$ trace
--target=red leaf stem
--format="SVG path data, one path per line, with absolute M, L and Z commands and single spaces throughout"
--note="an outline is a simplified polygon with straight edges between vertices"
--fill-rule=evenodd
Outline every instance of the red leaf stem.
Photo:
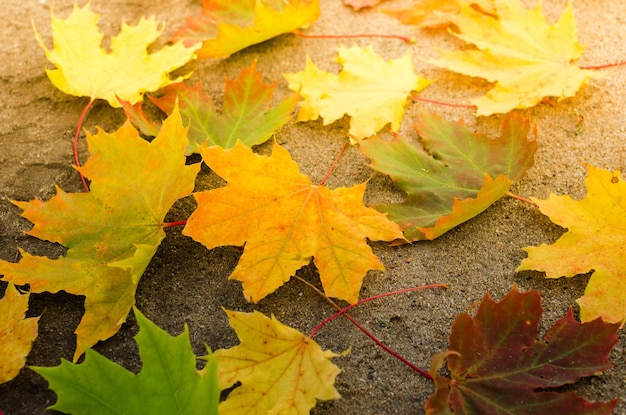
M 327 172 L 318 185 L 322 186 L 332 173 L 338 162 L 341 157 L 345 151 L 347 147 L 347 142 L 345 142 L 340 150 L 339 154 L 338 154 L 329 168 Z
M 400 35 L 386 34 L 348 34 L 340 35 L 318 34 L 306 34 L 302 32 L 298 31 L 294 31 L 290 33 L 302 38 L 319 39 L 344 39 L 367 38 L 382 38 L 397 39 L 405 42 L 411 44 L 415 43 L 415 38 Z
M 168 222 L 163 224 L 163 226 L 164 228 L 178 226 L 182 226 L 186 225 L 187 221 L 188 220 L 180 220 L 182 221 Z
M 75 164 L 79 168 L 81 165 L 78 155 L 77 142 L 78 144 L 79 135 L 87 113 L 91 107 L 94 101 L 93 96 L 86 105 L 83 110 L 79 118 L 76 129 L 73 141 L 73 152 Z M 80 178 L 87 193 L 90 191 L 89 187 L 83 174 L 79 171 Z
M 618 62 L 599 65 L 579 66 L 580 69 L 595 70 L 600 69 L 604 69 L 612 67 L 621 66 L 625 66 L 626 64 L 626 60 L 622 61 L 618 61 Z
M 449 103 L 441 101 L 436 100 L 432 100 L 415 96 L 411 96 L 412 99 L 418 101 L 430 103 L 439 105 L 452 107 L 463 108 L 475 109 L 478 108 L 474 105 L 468 104 L 459 104 Z

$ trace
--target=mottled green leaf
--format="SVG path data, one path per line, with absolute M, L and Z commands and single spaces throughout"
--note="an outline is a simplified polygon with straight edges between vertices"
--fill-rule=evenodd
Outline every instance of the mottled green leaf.
M 398 186 L 408 194 L 405 202 L 375 206 L 382 212 L 388 213 L 388 218 L 400 224 L 408 241 L 434 238 L 446 231 L 451 223 L 457 224 L 465 221 L 478 214 L 492 202 L 506 194 L 509 185 L 497 176 L 504 175 L 511 182 L 518 181 L 532 164 L 537 142 L 528 138 L 530 127 L 529 121 L 517 115 L 510 115 L 504 120 L 500 137 L 495 139 L 483 134 L 472 133 L 463 123 L 449 122 L 434 114 L 423 113 L 415 126 L 423 147 L 413 144 L 399 135 L 387 141 L 380 137 L 373 137 L 361 143 L 361 151 L 372 160 L 371 167 L 391 177 Z M 479 197 L 486 183 L 491 186 L 477 202 L 480 209 L 462 207 L 457 209 L 457 216 L 447 219 L 437 227 L 437 223 L 440 218 L 450 215 L 457 200 Z M 495 181 L 485 179 L 486 174 Z

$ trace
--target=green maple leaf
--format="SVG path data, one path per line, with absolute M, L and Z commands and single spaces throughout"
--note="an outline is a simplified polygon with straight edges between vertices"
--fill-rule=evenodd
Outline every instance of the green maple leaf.
M 32 292 L 55 292 L 63 290 L 72 294 L 85 296 L 85 313 L 77 329 L 77 348 L 73 359 L 80 357 L 84 349 L 115 334 L 124 321 L 133 304 L 136 287 L 145 269 L 165 235 L 163 228 L 164 217 L 175 201 L 191 193 L 200 165 L 185 166 L 184 148 L 187 144 L 186 131 L 183 127 L 179 113 L 176 109 L 164 123 L 158 136 L 150 143 L 140 138 L 136 130 L 128 123 L 112 134 L 100 130 L 96 135 L 86 135 L 91 157 L 79 170 L 92 181 L 90 193 L 69 194 L 58 188 L 56 196 L 46 202 L 38 200 L 14 203 L 25 211 L 21 215 L 35 224 L 28 234 L 41 239 L 59 243 L 68 248 L 67 255 L 58 259 L 33 256 L 24 252 L 20 263 L 0 262 L 0 275 L 4 275 L 4 279 L 19 285 L 29 283 Z
M 210 146 L 217 145 L 226 149 L 232 148 L 238 140 L 250 147 L 265 142 L 283 125 L 291 119 L 299 97 L 295 93 L 270 109 L 272 96 L 276 83 L 264 85 L 260 73 L 256 70 L 256 60 L 251 66 L 243 70 L 235 80 L 226 79 L 223 108 L 220 113 L 209 96 L 203 93 L 200 84 L 190 88 L 181 82 L 165 88 L 163 97 L 150 99 L 163 111 L 170 114 L 178 101 L 182 117 L 190 120 L 188 137 L 190 141 L 185 153 L 197 152 L 198 145 L 205 143 Z
M 520 294 L 515 287 L 502 301 L 496 303 L 486 294 L 474 318 L 465 313 L 458 315 L 451 331 L 449 351 L 438 354 L 433 360 L 431 374 L 435 380 L 436 391 L 425 405 L 426 415 L 481 414 L 499 414 L 532 415 L 557 414 L 580 415 L 584 414 L 609 415 L 619 400 L 607 402 L 589 402 L 572 392 L 560 393 L 546 389 L 577 382 L 580 378 L 593 375 L 612 366 L 608 359 L 609 352 L 617 342 L 618 324 L 604 323 L 600 318 L 586 324 L 575 321 L 571 309 L 545 334 L 544 341 L 536 340 L 542 311 L 540 294 L 535 291 Z M 437 374 L 443 365 L 446 358 L 451 379 Z
M 217 414 L 219 395 L 217 376 L 217 364 L 213 356 L 209 354 L 207 365 L 200 372 L 196 368 L 196 358 L 190 346 L 188 327 L 178 337 L 173 337 L 158 327 L 136 309 L 135 314 L 140 329 L 135 338 L 139 347 L 139 351 L 143 366 L 141 371 L 136 375 L 87 347 L 85 361 L 80 364 L 74 364 L 64 360 L 58 367 L 33 367 L 32 369 L 44 377 L 58 396 L 58 402 L 49 409 L 75 414 L 103 415 L 114 414 L 175 414 L 196 415 Z
M 434 239 L 453 227 L 477 215 L 497 200 L 506 194 L 512 182 L 518 181 L 532 165 L 537 142 L 527 138 L 530 127 L 529 121 L 515 115 L 510 115 L 504 120 L 500 138 L 493 139 L 485 135 L 472 133 L 463 123 L 453 123 L 433 114 L 423 113 L 419 121 L 414 127 L 419 135 L 424 149 L 417 147 L 399 135 L 388 141 L 376 136 L 361 142 L 361 151 L 372 160 L 371 167 L 380 172 L 389 175 L 398 186 L 408 194 L 405 202 L 375 206 L 377 210 L 388 214 L 388 218 L 401 226 L 408 241 Z

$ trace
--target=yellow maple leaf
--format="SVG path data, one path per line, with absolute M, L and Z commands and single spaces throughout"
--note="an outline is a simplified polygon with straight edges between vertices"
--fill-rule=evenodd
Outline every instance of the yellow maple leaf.
M 236 387 L 220 405 L 219 414 L 283 414 L 287 415 L 308 414 L 315 404 L 316 398 L 322 400 L 338 399 L 340 396 L 334 386 L 334 380 L 341 370 L 328 359 L 338 356 L 330 351 L 323 351 L 315 341 L 296 330 L 280 323 L 273 315 L 271 319 L 258 312 L 248 313 L 230 311 L 226 310 L 231 325 L 241 340 L 241 345 L 228 349 L 217 350 L 214 354 L 218 364 L 218 379 L 220 389 L 228 388 L 241 381 L 241 386 Z
M 54 69 L 46 69 L 47 75 L 54 85 L 62 91 L 71 95 L 105 99 L 114 107 L 120 107 L 117 97 L 134 104 L 140 101 L 143 93 L 157 90 L 172 83 L 179 82 L 189 75 L 170 79 L 169 73 L 195 58 L 194 51 L 200 47 L 198 43 L 189 47 L 183 46 L 182 42 L 164 47 L 156 52 L 148 54 L 147 47 L 157 39 L 163 29 L 153 17 L 148 19 L 142 18 L 136 27 L 123 23 L 119 34 L 111 39 L 110 53 L 101 47 L 103 35 L 98 29 L 97 23 L 100 15 L 91 12 L 88 4 L 81 8 L 76 5 L 67 19 L 58 19 L 51 11 L 51 21 L 54 49 L 48 49 L 35 28 L 35 35 L 46 56 L 58 68 Z
M 29 295 L 20 295 L 14 285 L 10 283 L 6 289 L 4 297 L 0 301 L 0 384 L 4 383 L 16 377 L 26 362 L 26 357 L 31 349 L 32 343 L 37 335 L 39 317 L 33 318 L 24 318 L 28 305 Z
M 173 40 L 183 39 L 188 44 L 198 41 L 202 42 L 201 47 L 197 52 L 199 58 L 223 58 L 254 44 L 260 43 L 284 33 L 289 33 L 299 28 L 307 27 L 319 18 L 320 12 L 319 0 L 276 0 L 272 1 L 264 0 L 249 0 L 244 3 L 235 5 L 232 0 L 215 0 L 210 2 L 204 1 L 204 14 L 187 19 L 186 25 L 174 35 Z M 226 9 L 226 13 L 215 10 Z
M 403 238 L 399 226 L 388 220 L 385 215 L 362 204 L 365 183 L 349 188 L 329 189 L 323 186 L 312 184 L 309 178 L 299 172 L 298 166 L 283 147 L 276 144 L 270 157 L 259 156 L 239 141 L 235 147 L 225 150 L 218 146 L 200 148 L 203 159 L 211 169 L 228 182 L 226 187 L 194 194 L 199 206 L 189 218 L 183 233 L 200 242 L 210 249 L 225 245 L 246 246 L 241 259 L 230 277 L 243 283 L 244 295 L 249 301 L 256 302 L 272 292 L 289 280 L 299 268 L 309 264 L 313 256 L 326 294 L 353 303 L 357 301 L 362 281 L 368 270 L 384 270 L 383 266 L 366 242 L 365 237 L 375 240 L 391 240 Z
M 624 322 L 626 314 L 626 183 L 620 177 L 619 171 L 612 172 L 595 168 L 589 164 L 586 185 L 588 192 L 585 198 L 579 201 L 573 201 L 568 195 L 560 196 L 551 194 L 547 200 L 531 198 L 539 207 L 542 213 L 549 216 L 553 222 L 569 230 L 552 245 L 543 244 L 538 247 L 527 247 L 523 249 L 529 254 L 515 271 L 530 270 L 544 271 L 547 278 L 571 277 L 594 270 L 583 297 L 576 300 L 581 309 L 581 321 L 586 322 L 601 317 L 606 321 L 611 323 Z
M 325 126 L 347 115 L 351 116 L 349 135 L 358 140 L 374 135 L 390 122 L 392 131 L 398 131 L 402 119 L 407 98 L 411 91 L 420 91 L 433 82 L 415 74 L 410 53 L 406 54 L 400 59 L 386 61 L 369 46 L 365 48 L 355 46 L 350 48 L 339 47 L 336 61 L 342 65 L 343 69 L 339 75 L 320 70 L 308 57 L 305 69 L 301 72 L 284 75 L 293 91 L 299 92 L 304 99 L 300 104 L 298 121 L 314 120 L 321 116 Z
M 513 109 L 532 107 L 548 96 L 557 97 L 559 101 L 572 96 L 592 77 L 602 76 L 598 72 L 581 69 L 572 63 L 582 55 L 584 48 L 577 40 L 575 20 L 570 0 L 567 8 L 556 23 L 548 25 L 543 15 L 541 2 L 533 9 L 525 9 L 518 0 L 494 0 L 497 12 L 497 18 L 477 11 L 463 2 L 461 13 L 450 18 L 457 28 L 452 33 L 464 41 L 475 45 L 480 50 L 444 51 L 439 59 L 428 59 L 430 63 L 464 74 L 483 78 L 497 83 L 486 95 L 471 101 L 478 107 L 477 115 L 486 115 L 509 112 Z

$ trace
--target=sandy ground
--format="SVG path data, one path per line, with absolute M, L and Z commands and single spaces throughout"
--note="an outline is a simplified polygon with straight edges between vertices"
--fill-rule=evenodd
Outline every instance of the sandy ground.
M 502 199 L 478 217 L 436 240 L 398 247 L 373 242 L 373 248 L 388 270 L 367 274 L 361 297 L 427 283 L 448 283 L 449 289 L 402 295 L 370 303 L 355 310 L 353 316 L 399 353 L 422 368 L 428 368 L 433 354 L 447 349 L 449 330 L 457 314 L 467 310 L 488 291 L 498 300 L 516 284 L 523 290 L 541 290 L 545 310 L 542 331 L 554 323 L 582 295 L 589 275 L 547 281 L 540 272 L 513 272 L 525 255 L 521 247 L 554 241 L 564 232 L 534 208 L 513 199 Z M 33 35 L 31 19 L 50 46 L 50 8 L 60 17 L 68 16 L 73 0 L 3 0 L 1 10 L 0 74 L 0 259 L 15 260 L 18 246 L 38 255 L 61 255 L 62 248 L 23 235 L 29 226 L 9 200 L 49 199 L 54 193 L 54 183 L 67 191 L 81 191 L 81 181 L 72 169 L 71 139 L 78 117 L 87 100 L 63 94 L 50 83 L 44 72 L 47 62 Z M 202 355 L 204 342 L 214 349 L 233 346 L 238 342 L 220 307 L 274 313 L 281 321 L 307 333 L 334 310 L 299 281 L 292 281 L 256 305 L 245 303 L 239 283 L 226 280 L 238 261 L 239 251 L 228 246 L 210 251 L 181 234 L 179 229 L 171 229 L 143 277 L 136 298 L 138 307 L 155 323 L 175 335 L 188 323 L 195 352 Z M 278 80 L 276 100 L 290 93 L 280 73 L 301 71 L 307 54 L 323 69 L 338 71 L 338 65 L 332 62 L 337 45 L 370 44 L 386 58 L 397 58 L 410 50 L 418 73 L 438 81 L 420 94 L 427 98 L 462 103 L 486 91 L 487 83 L 434 68 L 419 59 L 437 55 L 436 47 L 455 47 L 460 43 L 443 32 L 419 32 L 379 13 L 355 13 L 336 0 L 323 0 L 321 18 L 309 31 L 317 34 L 374 32 L 416 35 L 417 43 L 411 46 L 396 40 L 306 40 L 287 35 L 247 49 L 226 60 L 200 61 L 191 82 L 202 80 L 205 91 L 221 103 L 224 77 L 233 78 L 255 59 L 266 82 Z M 534 166 L 512 191 L 525 196 L 546 197 L 550 191 L 579 198 L 584 195 L 585 163 L 613 170 L 626 168 L 626 68 L 616 68 L 583 88 L 577 96 L 556 106 L 542 105 L 520 112 L 537 122 L 540 146 Z M 423 414 L 423 404 L 434 390 L 433 385 L 380 349 L 345 320 L 338 318 L 315 337 L 323 347 L 340 353 L 350 347 L 352 352 L 334 361 L 343 369 L 336 382 L 343 399 L 317 404 L 315 414 Z M 41 315 L 39 336 L 28 359 L 28 365 L 56 366 L 62 358 L 71 359 L 76 341 L 73 332 L 83 313 L 83 298 L 61 293 L 32 295 L 29 316 Z M 579 64 L 588 65 L 619 61 L 626 57 L 626 0 L 573 0 L 580 41 L 589 47 Z M 312 180 L 319 182 L 344 142 L 348 124 L 346 119 L 325 127 L 321 122 L 290 123 L 276 136 Z M 167 23 L 166 35 L 201 8 L 198 0 L 91 0 L 92 9 L 102 14 L 101 27 L 107 34 L 117 34 L 121 18 L 134 24 L 141 16 L 153 14 Z M 6 415 L 45 414 L 56 398 L 39 375 L 25 368 L 15 380 L 0 386 L 0 407 Z M 397 199 L 398 194 L 390 191 L 390 181 L 369 169 L 357 148 L 349 148 L 326 184 L 332 188 L 368 181 L 367 203 Z M 609 358 L 616 366 L 602 375 L 582 380 L 574 388 L 590 400 L 606 400 L 626 395 L 625 331 Z M 134 372 L 140 365 L 133 337 L 138 327 L 132 315 L 116 336 L 95 346 L 96 350 Z M 452 120 L 464 118 L 471 128 L 496 135 L 502 117 L 475 118 L 470 110 L 413 103 L 409 105 L 401 130 L 411 136 L 410 124 L 420 110 L 437 111 Z M 85 127 L 93 131 L 96 125 L 113 132 L 124 122 L 123 112 L 98 101 L 88 115 Z M 168 216 L 168 220 L 185 219 L 194 208 L 192 200 L 183 200 Z M 567 0 L 545 0 L 547 18 L 553 21 L 564 8 Z M 215 178 L 204 168 L 197 185 L 204 189 L 215 184 Z M 297 275 L 318 284 L 314 267 L 305 267 Z M 626 414 L 626 403 L 620 403 L 615 413 Z M 81 140 L 81 158 L 87 157 L 85 145 Z M 585 118 L 580 126 L 578 113 Z

